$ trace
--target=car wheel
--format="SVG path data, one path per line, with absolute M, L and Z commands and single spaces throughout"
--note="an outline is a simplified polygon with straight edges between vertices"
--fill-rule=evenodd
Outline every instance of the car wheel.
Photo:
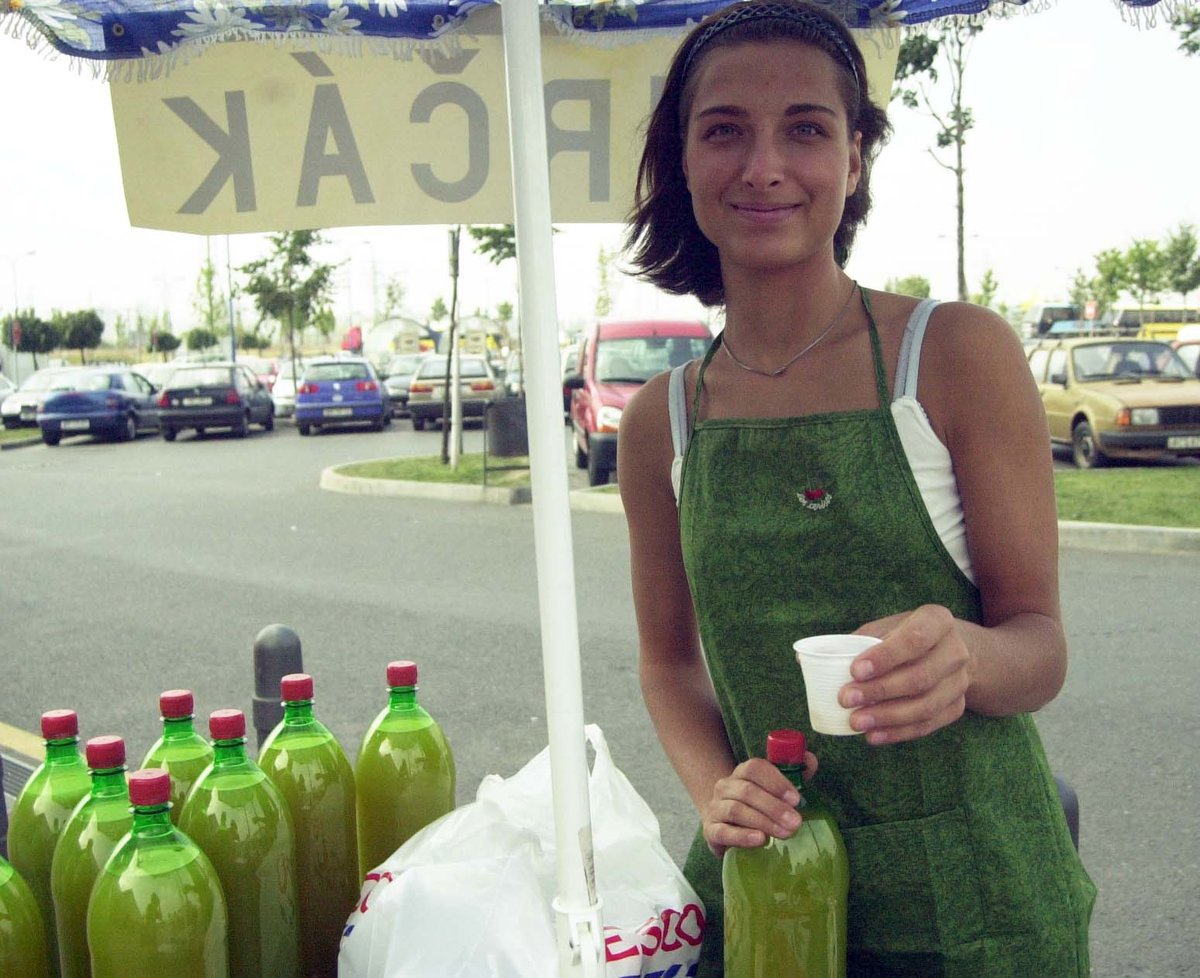
M 587 463 L 588 480 L 589 486 L 593 487 L 607 484 L 609 480 L 609 470 L 599 465 L 595 453 L 593 453 L 588 456 Z
M 132 414 L 125 416 L 118 436 L 119 440 L 127 442 L 135 440 L 137 432 L 137 424 L 134 416 Z
M 198 427 L 194 430 L 196 430 L 196 434 L 197 438 L 204 438 L 206 430 L 204 427 Z
M 5 418 L 3 422 L 5 429 L 12 430 L 19 427 L 19 421 L 15 419 Z
M 264 430 L 269 431 L 273 431 L 275 422 L 274 411 L 272 408 L 268 413 L 263 425 Z
M 582 470 L 588 468 L 588 456 L 576 440 L 575 447 L 575 464 L 578 469 Z
M 164 425 L 161 429 L 161 435 L 164 440 L 168 442 L 172 442 L 176 440 L 177 433 L 175 429 Z
M 246 438 L 249 432 L 250 421 L 248 412 L 243 414 L 239 422 L 232 429 L 232 434 L 238 438 Z
M 422 431 L 425 429 L 426 423 L 424 418 L 419 418 L 415 415 L 411 418 L 413 430 L 418 431 Z
M 386 413 L 382 413 L 371 426 L 371 430 L 378 432 L 382 432 L 386 422 Z
M 1074 428 L 1072 432 L 1072 456 L 1074 464 L 1081 469 L 1091 469 L 1100 467 L 1106 464 L 1107 458 L 1101 450 L 1089 423 L 1081 420 Z
M 297 427 L 300 435 L 303 436 L 309 436 L 311 432 L 311 428 L 309 424 L 305 423 L 299 423 Z
M 61 436 L 59 432 L 42 431 L 42 441 L 48 446 L 58 446 Z

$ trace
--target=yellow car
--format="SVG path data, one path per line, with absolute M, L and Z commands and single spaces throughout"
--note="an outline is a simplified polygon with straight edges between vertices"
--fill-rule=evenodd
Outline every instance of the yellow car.
M 1110 459 L 1151 460 L 1175 456 L 1200 456 L 1200 383 L 1167 342 L 1109 337 L 1080 337 L 1042 340 L 1028 352 L 1030 367 L 1040 390 L 1053 444 L 1071 447 L 1074 464 L 1083 469 L 1101 466 Z

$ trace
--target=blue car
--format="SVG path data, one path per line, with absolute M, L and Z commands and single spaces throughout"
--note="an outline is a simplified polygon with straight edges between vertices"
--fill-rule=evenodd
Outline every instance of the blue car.
M 36 419 L 45 445 L 56 446 L 62 438 L 77 435 L 96 435 L 120 441 L 131 441 L 143 430 L 157 431 L 159 427 L 159 414 L 153 385 L 138 373 L 127 368 L 86 368 L 70 375 L 70 389 L 50 392 L 38 405 Z
M 313 363 L 306 370 L 296 393 L 295 420 L 300 434 L 307 437 L 313 429 L 324 425 L 367 424 L 379 432 L 391 421 L 391 406 L 387 392 L 370 363 L 362 358 L 340 358 L 336 360 Z

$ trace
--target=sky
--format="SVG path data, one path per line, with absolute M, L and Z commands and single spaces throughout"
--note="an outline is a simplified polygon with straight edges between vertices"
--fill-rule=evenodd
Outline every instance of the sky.
M 1200 133 L 1196 107 L 1200 89 L 1200 57 L 1185 57 L 1168 27 L 1128 24 L 1111 0 L 1059 0 L 1047 9 L 990 22 L 974 43 L 966 71 L 966 100 L 976 119 L 966 145 L 966 274 L 972 290 L 990 268 L 998 284 L 997 300 L 1013 308 L 1064 298 L 1077 269 L 1092 273 L 1096 253 L 1147 238 L 1161 241 L 1183 221 L 1200 227 Z M 227 257 L 233 269 L 266 253 L 263 235 L 204 237 L 131 227 L 125 208 L 111 108 L 105 83 L 0 32 L 0 91 L 5 92 L 0 167 L 0 312 L 32 305 L 39 314 L 94 306 L 106 320 L 169 309 L 177 333 L 195 325 L 196 282 L 207 252 L 223 275 Z M 864 285 L 882 287 L 887 280 L 917 274 L 930 280 L 935 295 L 953 299 L 956 291 L 954 177 L 930 156 L 935 124 L 927 116 L 892 104 L 894 135 L 875 164 L 873 213 L 860 234 L 847 270 Z M 339 263 L 333 309 L 340 325 L 372 322 L 389 279 L 401 283 L 408 313 L 423 320 L 437 297 L 449 304 L 450 280 L 446 226 L 330 229 L 320 258 Z M 620 248 L 620 225 L 562 225 L 554 240 L 558 320 L 565 330 L 580 329 L 595 313 L 599 250 Z M 460 313 L 489 312 L 503 301 L 515 302 L 516 264 L 495 267 L 469 250 L 465 233 L 459 287 Z M 692 299 L 668 296 L 619 272 L 611 277 L 612 316 L 709 317 Z

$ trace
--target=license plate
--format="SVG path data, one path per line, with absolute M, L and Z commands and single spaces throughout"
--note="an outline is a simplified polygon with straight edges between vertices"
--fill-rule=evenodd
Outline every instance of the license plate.
M 1193 449 L 1200 448 L 1200 435 L 1192 436 L 1169 436 L 1167 440 L 1167 449 Z
M 323 416 L 328 417 L 343 417 L 352 416 L 354 410 L 350 407 L 336 407 L 334 408 L 325 408 L 323 411 Z
M 61 422 L 61 430 L 88 430 L 90 427 L 90 422 L 85 419 L 75 419 L 73 420 L 65 420 Z
M 210 406 L 213 402 L 211 397 L 185 397 L 181 399 L 182 405 L 187 407 L 206 406 Z

